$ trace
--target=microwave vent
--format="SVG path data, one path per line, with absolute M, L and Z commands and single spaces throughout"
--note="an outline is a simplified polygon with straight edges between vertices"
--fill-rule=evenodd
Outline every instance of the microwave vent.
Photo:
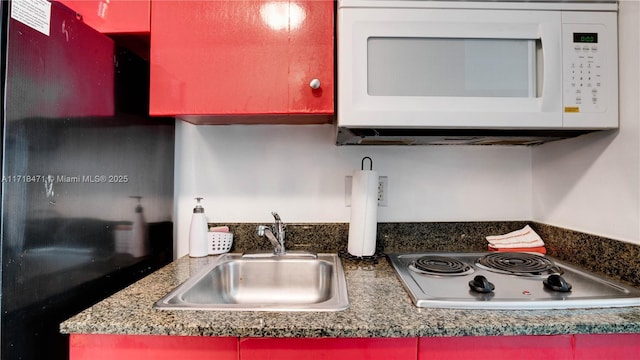
M 554 141 L 575 137 L 594 131 L 592 130 L 505 130 L 483 129 L 387 129 L 381 128 L 371 129 L 338 127 L 336 145 L 491 145 L 514 146 L 532 146 Z

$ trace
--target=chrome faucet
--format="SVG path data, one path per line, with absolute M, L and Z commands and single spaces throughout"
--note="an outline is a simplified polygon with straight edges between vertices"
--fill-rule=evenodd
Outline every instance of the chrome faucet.
M 274 246 L 274 251 L 272 252 L 276 255 L 284 255 L 286 252 L 284 243 L 285 241 L 285 233 L 286 225 L 282 222 L 280 216 L 275 212 L 271 212 L 275 220 L 275 221 L 271 226 L 261 225 L 257 226 L 257 235 L 263 237 L 261 236 L 266 236 Z

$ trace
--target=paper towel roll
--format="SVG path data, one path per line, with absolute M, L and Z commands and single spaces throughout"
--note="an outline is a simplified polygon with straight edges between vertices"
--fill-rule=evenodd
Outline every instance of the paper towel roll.
M 352 179 L 351 208 L 351 212 L 348 243 L 348 251 L 351 255 L 358 256 L 369 256 L 374 255 L 376 247 L 378 192 L 378 186 L 379 180 L 377 172 L 372 170 L 360 170 L 354 172 Z

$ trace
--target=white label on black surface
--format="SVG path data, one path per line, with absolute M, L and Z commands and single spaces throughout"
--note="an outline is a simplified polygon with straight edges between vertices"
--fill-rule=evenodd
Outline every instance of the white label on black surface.
M 51 9 L 51 2 L 44 0 L 17 0 L 11 2 L 11 18 L 12 18 L 48 36 L 50 33 Z

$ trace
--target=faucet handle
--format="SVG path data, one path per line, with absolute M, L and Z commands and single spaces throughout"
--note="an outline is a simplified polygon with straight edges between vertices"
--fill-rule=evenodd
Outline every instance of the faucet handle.
M 268 227 L 264 225 L 260 225 L 258 226 L 257 227 L 257 235 L 263 237 L 265 233 L 265 231 L 267 228 Z
M 286 228 L 286 225 L 281 219 L 277 212 L 273 211 L 270 213 L 274 216 L 275 222 L 272 226 L 275 233 L 279 234 L 282 232 L 283 234 Z

